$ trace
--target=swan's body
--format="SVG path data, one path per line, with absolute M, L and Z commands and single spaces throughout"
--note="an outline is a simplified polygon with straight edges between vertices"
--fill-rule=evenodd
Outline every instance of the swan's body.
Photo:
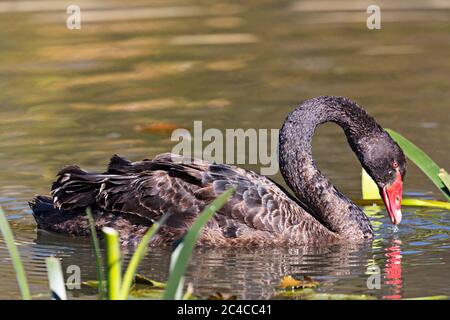
M 62 170 L 52 188 L 52 197 L 38 196 L 30 203 L 39 228 L 76 235 L 89 235 L 89 230 L 84 213 L 86 206 L 91 206 L 94 210 L 97 229 L 107 225 L 118 230 L 123 244 L 135 244 L 150 226 L 164 215 L 170 215 L 152 244 L 171 243 L 180 239 L 201 211 L 214 199 L 231 186 L 236 187 L 236 192 L 224 207 L 218 211 L 204 229 L 198 244 L 221 245 L 307 244 L 325 242 L 358 241 L 372 238 L 373 232 L 369 220 L 360 208 L 339 192 L 317 169 L 311 153 L 311 139 L 316 127 L 323 122 L 332 121 L 343 127 L 349 143 L 366 169 L 388 196 L 392 185 L 400 183 L 401 197 L 401 178 L 405 172 L 405 160 L 401 149 L 369 115 L 352 101 L 339 97 L 320 97 L 303 102 L 287 118 L 280 133 L 279 157 L 281 171 L 288 185 L 295 192 L 296 198 L 271 180 L 254 172 L 228 165 L 214 164 L 199 160 L 187 159 L 177 155 L 161 154 L 152 159 L 132 163 L 115 155 L 112 159 L 107 171 L 101 174 L 88 173 L 75 166 L 69 166 Z M 392 221 L 397 224 L 400 219 L 393 210 L 389 210 Z M 398 165 L 391 167 L 392 162 Z

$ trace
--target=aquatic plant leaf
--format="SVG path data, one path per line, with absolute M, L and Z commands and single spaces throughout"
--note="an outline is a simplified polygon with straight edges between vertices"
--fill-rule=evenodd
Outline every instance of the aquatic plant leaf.
M 139 274 L 136 274 L 134 281 L 135 284 L 145 285 L 160 289 L 164 289 L 166 288 L 166 284 L 165 283 L 156 281 L 148 278 Z
M 207 300 L 237 300 L 237 295 L 228 294 L 219 292 L 217 292 L 207 298 Z
M 31 300 L 31 296 L 24 268 L 14 240 L 13 234 L 10 228 L 9 224 L 3 211 L 0 206 L 0 230 L 5 242 L 9 252 L 13 265 L 16 275 L 16 277 L 21 295 L 23 300 Z
M 289 290 L 279 291 L 274 297 L 280 299 L 284 299 L 288 298 L 290 299 L 309 300 L 374 300 L 377 298 L 369 295 L 341 294 L 318 293 L 313 289 L 308 288 L 304 289 Z
M 301 289 L 283 290 L 278 290 L 275 296 L 275 298 L 288 298 L 305 299 L 309 296 L 316 293 L 317 292 L 313 289 L 309 288 L 299 288 Z
M 377 185 L 364 169 L 362 169 L 362 176 L 361 174 L 362 180 L 362 198 L 365 199 L 381 199 L 378 186 Z
M 184 246 L 183 239 L 180 239 L 182 240 L 175 245 L 176 246 L 171 255 L 170 262 L 169 270 L 169 274 L 171 274 L 174 270 L 178 260 L 180 252 Z M 183 292 L 182 292 L 184 284 L 184 276 L 181 276 L 181 277 L 178 282 L 178 286 L 175 292 L 174 300 L 178 300 L 182 299 Z
M 169 134 L 173 132 L 175 130 L 179 128 L 179 125 L 169 122 L 156 122 L 154 123 L 142 125 L 136 125 L 134 129 L 139 132 L 145 132 L 155 134 Z
M 166 288 L 166 284 L 162 282 L 159 282 L 138 274 L 137 273 L 134 280 L 134 284 L 140 287 L 149 288 L 160 289 L 164 289 Z M 98 283 L 100 283 L 96 280 L 90 280 L 82 282 L 82 284 L 88 286 L 92 288 L 98 288 Z
M 191 283 L 189 283 L 187 287 L 187 289 L 183 296 L 182 295 L 182 300 L 193 300 L 194 298 L 193 293 L 194 287 L 193 289 L 193 284 Z
M 301 281 L 295 279 L 291 276 L 284 276 L 281 281 L 279 285 L 280 288 L 286 288 L 297 287 L 300 285 Z
M 130 298 L 139 299 L 161 299 L 163 292 L 161 289 L 150 289 L 146 288 L 148 289 L 133 289 L 129 292 L 129 296 Z
M 444 184 L 439 176 L 440 168 L 428 155 L 417 146 L 403 136 L 393 130 L 387 129 L 386 130 L 389 134 L 400 146 L 403 150 L 407 157 L 419 167 L 429 178 L 437 187 L 444 195 L 450 201 L 450 191 Z
M 120 295 L 121 299 L 126 299 L 129 293 L 132 283 L 135 278 L 136 271 L 138 266 L 146 254 L 148 250 L 148 246 L 150 241 L 157 232 L 167 217 L 166 215 L 157 222 L 154 223 L 145 234 L 141 240 L 129 263 L 125 273 L 123 277 L 122 283 L 120 291 Z
M 316 293 L 309 296 L 308 295 L 308 300 L 376 300 L 376 297 L 371 296 L 362 294 L 363 295 L 347 294 L 334 294 L 320 293 Z
M 450 300 L 450 296 L 442 295 L 437 295 L 435 296 L 429 296 L 423 297 L 409 298 L 401 299 L 404 300 Z
M 119 236 L 117 231 L 109 227 L 103 227 L 102 230 L 105 236 L 106 252 L 106 259 L 107 273 L 106 277 L 107 283 L 107 294 L 109 300 L 118 300 L 122 298 L 120 293 L 122 281 L 121 278 L 121 255 L 119 243 Z
M 167 282 L 167 287 L 163 295 L 163 299 L 175 299 L 179 287 L 196 243 L 202 228 L 214 214 L 218 210 L 225 204 L 235 191 L 235 188 L 230 188 L 222 194 L 216 199 L 206 208 L 199 215 L 184 238 L 181 244 L 182 247 L 178 253 L 178 257 L 170 264 L 173 268 L 170 272 L 169 278 Z M 178 248 L 173 251 L 177 252 Z
M 439 177 L 444 185 L 445 185 L 448 190 L 450 190 L 450 176 L 446 170 L 442 168 L 441 168 L 439 173 Z
M 446 202 L 433 200 L 418 199 L 410 198 L 404 198 L 401 202 L 402 206 L 420 207 L 424 207 L 435 208 L 450 210 L 450 202 Z M 365 199 L 361 200 L 355 199 L 357 200 L 353 200 L 357 205 L 364 206 L 375 205 L 384 206 L 384 202 L 380 199 L 364 200 Z
M 96 280 L 90 280 L 82 282 L 82 284 L 87 286 L 93 288 L 97 289 L 98 287 L 98 283 L 100 283 Z
M 67 300 L 67 296 L 65 287 L 65 283 L 60 262 L 60 260 L 54 257 L 49 257 L 45 259 L 46 264 L 48 279 L 52 297 L 53 300 Z
M 89 223 L 91 235 L 92 243 L 94 249 L 96 265 L 96 269 L 98 282 L 97 288 L 98 288 L 99 299 L 103 299 L 106 291 L 104 287 L 104 283 L 103 264 L 102 257 L 100 251 L 100 246 L 95 226 L 94 218 L 93 217 L 91 208 L 87 206 L 86 211 L 86 215 Z
M 320 283 L 317 281 L 311 280 L 313 279 L 305 275 L 303 280 L 298 280 L 289 275 L 290 276 L 285 276 L 282 278 L 280 283 L 278 287 L 282 289 L 294 289 L 303 288 L 301 289 L 308 288 L 313 288 L 318 287 Z

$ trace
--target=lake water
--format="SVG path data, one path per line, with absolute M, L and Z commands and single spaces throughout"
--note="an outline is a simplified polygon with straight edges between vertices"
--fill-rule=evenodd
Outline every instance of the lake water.
M 0 2 L 0 154 L 0 203 L 12 225 L 34 295 L 48 298 L 44 259 L 51 255 L 62 258 L 63 268 L 75 264 L 81 267 L 82 281 L 95 278 L 94 258 L 89 240 L 37 233 L 27 202 L 36 194 L 47 194 L 58 169 L 73 162 L 88 170 L 103 170 L 110 156 L 117 153 L 134 160 L 152 157 L 173 147 L 168 128 L 177 127 L 192 128 L 194 120 L 203 120 L 203 128 L 279 128 L 285 116 L 300 100 L 321 95 L 344 95 L 356 100 L 384 126 L 395 129 L 423 148 L 442 167 L 450 168 L 449 150 L 450 64 L 450 11 L 440 8 L 438 3 L 423 1 L 382 1 L 382 30 L 367 30 L 365 6 L 355 8 L 356 2 L 286 1 L 197 1 L 193 0 L 119 1 L 89 1 L 78 1 L 82 11 L 82 30 L 68 30 L 65 25 L 67 1 Z M 318 292 L 367 294 L 383 300 L 436 295 L 450 295 L 450 212 L 445 210 L 405 207 L 399 231 L 394 232 L 384 210 L 366 208 L 376 231 L 375 241 L 364 245 L 233 250 L 197 249 L 185 279 L 193 284 L 195 294 L 205 297 L 217 291 L 234 294 L 241 298 L 272 298 L 283 275 L 309 275 L 322 282 Z M 314 154 L 321 168 L 339 188 L 353 199 L 360 199 L 360 167 L 339 127 L 324 124 L 314 138 Z M 405 186 L 405 196 L 442 200 L 440 194 L 418 169 L 410 163 Z M 4 241 L 0 238 L 0 298 L 13 299 L 20 297 Z M 151 250 L 139 272 L 155 280 L 166 280 L 170 253 L 167 249 Z M 368 289 L 366 283 L 373 265 L 381 269 L 381 289 Z M 92 298 L 88 291 L 70 291 L 71 298 Z M 282 183 L 281 175 L 273 178 Z

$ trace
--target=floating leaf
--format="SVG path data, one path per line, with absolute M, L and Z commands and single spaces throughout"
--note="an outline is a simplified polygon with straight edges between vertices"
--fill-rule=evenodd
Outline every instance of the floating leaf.
M 147 124 L 143 124 L 135 126 L 135 130 L 139 132 L 144 132 L 156 134 L 169 134 L 178 128 L 180 126 L 174 123 L 166 122 L 153 122 L 155 123 Z
M 157 288 L 151 289 L 146 288 L 144 289 L 132 289 L 129 294 L 129 297 L 137 299 L 161 299 L 163 292 L 161 289 L 155 289 Z
M 136 275 L 134 280 L 134 284 L 137 285 L 144 287 L 149 287 L 157 289 L 163 289 L 167 286 L 166 285 L 165 283 L 156 281 L 148 278 L 144 276 L 137 274 Z M 92 288 L 98 288 L 98 283 L 100 283 L 96 280 L 89 280 L 81 283 Z
M 318 287 L 320 283 L 317 281 L 312 280 L 310 277 L 306 276 L 305 275 L 303 280 L 299 280 L 295 279 L 291 276 L 284 276 L 281 281 L 279 285 L 279 288 L 286 289 L 291 288 L 289 289 L 294 289 L 303 288 L 301 289 L 308 288 L 313 288 Z
M 341 294 L 317 293 L 314 289 L 306 288 L 307 289 L 281 291 L 276 294 L 275 298 L 285 298 L 305 300 L 374 300 L 377 298 L 369 295 Z
M 347 294 L 334 294 L 320 293 L 316 293 L 309 296 L 308 295 L 308 300 L 376 300 L 376 297 L 362 294 L 363 295 Z
M 420 297 L 412 298 L 408 298 L 402 300 L 450 300 L 450 297 L 445 295 L 437 295 L 435 296 Z
M 156 281 L 148 278 L 144 276 L 137 274 L 136 275 L 134 281 L 135 284 L 145 285 L 160 289 L 164 289 L 166 288 L 166 284 L 165 283 Z
M 237 300 L 237 296 L 235 295 L 228 294 L 219 292 L 217 292 L 207 298 L 207 300 Z
M 307 297 L 316 293 L 314 289 L 309 288 L 305 288 L 303 289 L 283 290 L 278 290 L 275 296 L 277 298 L 293 298 L 306 299 Z
M 438 188 L 445 196 L 450 201 L 450 191 L 445 185 L 439 176 L 440 168 L 427 154 L 414 144 L 410 141 L 398 133 L 389 129 L 385 129 L 389 134 L 400 146 L 403 150 L 407 157 L 417 165 L 430 179 Z

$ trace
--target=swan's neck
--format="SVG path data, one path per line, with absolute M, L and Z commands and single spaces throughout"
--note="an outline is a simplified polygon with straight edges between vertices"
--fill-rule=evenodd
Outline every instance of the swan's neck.
M 354 103 L 344 98 L 336 97 L 320 97 L 306 101 L 289 114 L 281 130 L 279 148 L 280 168 L 284 178 L 289 186 L 295 193 L 299 200 L 307 206 L 311 214 L 330 230 L 344 237 L 370 237 L 373 232 L 369 220 L 362 210 L 335 188 L 332 184 L 318 169 L 312 155 L 312 137 L 317 126 L 325 122 L 335 122 L 343 128 L 351 147 L 361 161 L 362 151 L 372 133 L 381 130 L 378 124 L 363 110 Z

